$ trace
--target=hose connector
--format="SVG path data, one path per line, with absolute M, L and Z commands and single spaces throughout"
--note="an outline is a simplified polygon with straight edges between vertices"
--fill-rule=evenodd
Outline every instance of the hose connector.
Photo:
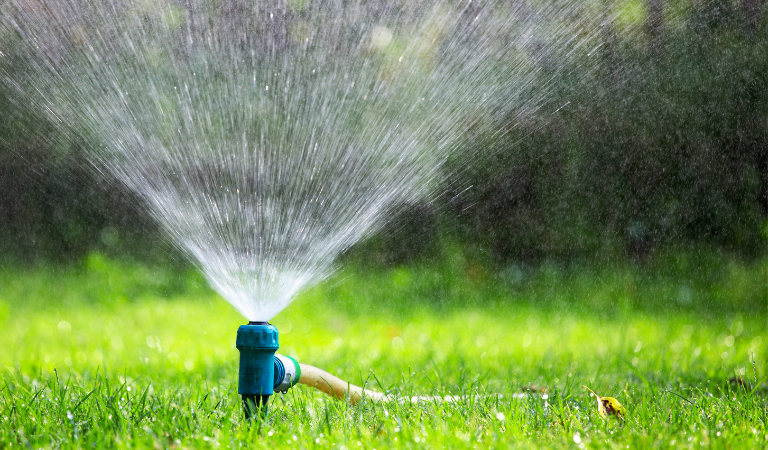
M 298 361 L 288 356 L 277 354 L 274 355 L 274 392 L 285 393 L 293 386 L 297 384 L 301 376 L 301 370 Z

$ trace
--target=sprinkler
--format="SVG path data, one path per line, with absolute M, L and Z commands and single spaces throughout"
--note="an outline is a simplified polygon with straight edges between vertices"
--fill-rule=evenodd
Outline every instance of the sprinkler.
M 366 399 L 376 402 L 396 399 L 390 395 L 356 386 L 314 366 L 299 363 L 293 358 L 275 353 L 279 346 L 277 328 L 266 322 L 251 322 L 238 328 L 236 346 L 240 353 L 239 380 L 238 393 L 242 396 L 245 418 L 249 421 L 256 417 L 266 418 L 268 398 L 275 392 L 284 393 L 298 383 L 317 389 L 332 397 L 355 404 Z M 414 396 L 403 399 L 412 402 L 455 402 L 461 400 L 463 396 Z
M 274 326 L 266 322 L 250 322 L 246 325 L 240 326 L 237 333 L 236 346 L 240 353 L 238 393 L 242 396 L 245 419 L 250 420 L 256 417 L 265 418 L 267 414 L 269 397 L 275 392 L 284 393 L 293 386 L 300 382 L 339 399 L 347 398 L 353 405 L 366 396 L 375 400 L 382 400 L 384 395 L 371 391 L 365 391 L 315 367 L 298 363 L 294 358 L 274 353 L 279 347 L 278 331 Z
M 288 356 L 274 354 L 279 346 L 278 333 L 277 328 L 266 322 L 250 322 L 246 325 L 240 326 L 237 333 L 236 346 L 240 353 L 238 393 L 242 396 L 245 417 L 248 421 L 257 416 L 266 417 L 269 397 L 275 392 L 284 393 L 298 382 L 301 377 L 301 365 L 294 359 Z
M 293 386 L 300 382 L 339 399 L 347 398 L 351 403 L 356 403 L 365 397 L 381 401 L 385 395 L 372 391 L 365 391 L 361 388 L 350 384 L 318 368 L 299 363 L 293 358 L 275 353 L 279 346 L 278 331 L 274 326 L 266 322 L 250 322 L 246 325 L 240 326 L 237 333 L 236 346 L 240 353 L 238 392 L 242 397 L 245 418 L 250 421 L 255 417 L 265 418 L 268 410 L 267 404 L 270 396 L 275 392 L 284 393 Z
M 249 322 L 249 324 L 240 326 L 237 333 L 236 346 L 240 353 L 238 393 L 242 396 L 243 405 L 246 418 L 250 420 L 254 415 L 259 414 L 265 418 L 267 410 L 267 402 L 274 391 L 275 377 L 275 359 L 274 355 L 279 346 L 277 329 L 266 322 Z

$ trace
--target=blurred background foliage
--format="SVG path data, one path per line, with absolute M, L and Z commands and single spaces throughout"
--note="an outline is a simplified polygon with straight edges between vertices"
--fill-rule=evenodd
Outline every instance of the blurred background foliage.
M 368 268 L 443 260 L 459 253 L 470 255 L 463 270 L 471 277 L 482 277 L 485 270 L 507 271 L 552 263 L 569 264 L 660 261 L 679 251 L 695 255 L 705 248 L 708 255 L 728 255 L 748 261 L 764 258 L 768 249 L 768 24 L 765 1 L 757 0 L 605 0 L 592 9 L 603 18 L 597 46 L 588 65 L 583 61 L 546 61 L 546 51 L 529 55 L 546 75 L 551 64 L 574 64 L 551 71 L 543 104 L 527 118 L 483 116 L 464 138 L 460 154 L 446 164 L 446 177 L 436 199 L 407 207 L 378 233 L 343 256 Z M 0 258 L 13 262 L 83 261 L 95 252 L 122 258 L 177 260 L 137 198 L 118 184 L 103 183 L 92 171 L 82 152 L 84 143 L 64 136 L 43 117 L 24 112 L 15 93 L 0 90 Z M 25 68 L 21 62 L 0 57 L 0 67 L 10 75 Z M 303 2 L 289 2 L 285 15 L 300 14 Z M 238 7 L 238 0 L 222 0 L 221 14 Z

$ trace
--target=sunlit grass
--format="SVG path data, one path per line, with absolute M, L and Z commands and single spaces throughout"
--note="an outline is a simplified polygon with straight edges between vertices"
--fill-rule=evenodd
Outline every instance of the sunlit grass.
M 0 273 L 0 366 L 0 444 L 9 446 L 184 447 L 215 446 L 377 448 L 408 447 L 579 447 L 714 446 L 752 448 L 766 445 L 766 393 L 760 386 L 768 359 L 765 302 L 761 308 L 752 294 L 760 295 L 764 265 L 729 267 L 711 281 L 647 274 L 628 267 L 604 271 L 539 269 L 499 276 L 482 273 L 466 261 L 453 267 L 405 267 L 367 272 L 348 269 L 324 285 L 310 290 L 272 321 L 280 331 L 281 351 L 353 382 L 400 395 L 465 394 L 459 404 L 389 404 L 351 407 L 300 386 L 271 401 L 271 419 L 259 428 L 244 425 L 237 395 L 237 351 L 234 347 L 235 331 L 245 320 L 207 288 L 199 275 L 115 262 L 94 254 L 82 267 L 19 269 L 7 267 Z M 619 400 L 628 410 L 626 422 L 603 421 L 583 385 Z M 540 392 L 518 400 L 511 395 L 532 389 Z M 713 298 L 726 297 L 732 291 L 731 302 L 708 304 Z M 662 292 L 671 297 L 655 299 Z

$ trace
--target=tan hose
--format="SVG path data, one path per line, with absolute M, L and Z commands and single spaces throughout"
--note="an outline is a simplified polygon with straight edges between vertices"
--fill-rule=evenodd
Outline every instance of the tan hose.
M 363 399 L 367 399 L 376 402 L 388 400 L 395 400 L 395 397 L 379 392 L 362 388 L 347 382 L 318 368 L 307 364 L 299 363 L 301 372 L 298 383 L 317 389 L 334 398 L 344 400 L 348 400 L 351 404 L 355 405 Z M 418 396 L 406 397 L 412 402 L 426 402 L 430 403 L 441 402 L 455 402 L 460 401 L 467 397 L 463 396 L 450 395 L 452 396 Z M 512 397 L 526 397 L 523 393 Z
M 337 399 L 346 399 L 354 405 L 358 403 L 361 399 L 366 398 L 377 402 L 388 399 L 386 395 L 377 391 L 365 390 L 359 386 L 353 385 L 339 378 L 311 365 L 300 363 L 301 374 L 298 381 L 300 383 L 319 390 Z

